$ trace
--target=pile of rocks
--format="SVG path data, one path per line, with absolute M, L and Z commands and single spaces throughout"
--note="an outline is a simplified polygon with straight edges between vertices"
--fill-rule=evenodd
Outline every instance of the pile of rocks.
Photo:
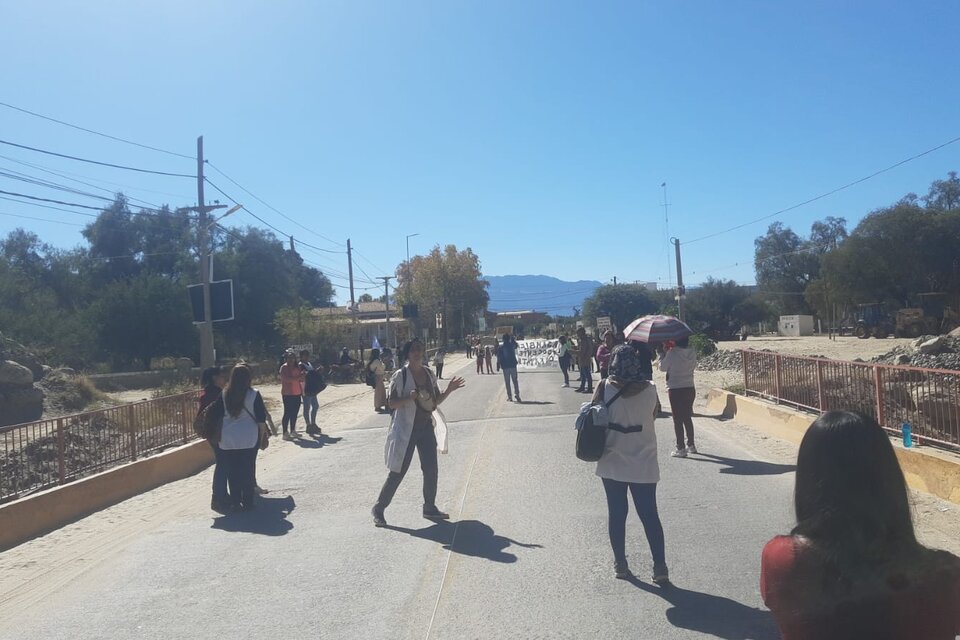
M 880 364 L 887 364 L 960 371 L 960 335 L 955 336 L 951 334 L 942 336 L 922 336 L 906 347 L 897 347 L 885 354 L 875 357 L 870 361 Z
M 729 370 L 738 371 L 742 370 L 742 357 L 739 351 L 734 351 L 720 350 L 697 361 L 697 370 L 706 371 L 714 371 Z
M 0 426 L 38 420 L 43 414 L 44 392 L 34 384 L 41 380 L 50 369 L 43 366 L 35 355 L 15 341 L 9 339 L 0 334 Z

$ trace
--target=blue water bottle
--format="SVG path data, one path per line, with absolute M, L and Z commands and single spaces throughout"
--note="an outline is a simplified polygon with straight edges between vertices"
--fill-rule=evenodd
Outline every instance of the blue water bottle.
M 902 426 L 903 447 L 910 448 L 913 446 L 912 429 L 911 425 L 906 421 Z

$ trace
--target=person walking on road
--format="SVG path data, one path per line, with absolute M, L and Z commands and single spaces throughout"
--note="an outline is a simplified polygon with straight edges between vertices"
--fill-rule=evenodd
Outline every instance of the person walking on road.
M 306 433 L 313 435 L 320 435 L 322 431 L 315 421 L 319 410 L 318 394 L 326 386 L 321 373 L 310 361 L 310 354 L 308 350 L 301 350 L 299 356 L 299 366 L 304 374 L 302 403 L 303 401 L 303 414 Z
M 451 394 L 465 384 L 463 378 L 457 377 L 452 378 L 442 394 L 431 371 L 422 365 L 424 349 L 423 343 L 414 338 L 403 346 L 403 356 L 407 364 L 393 374 L 390 384 L 389 406 L 393 413 L 385 448 L 385 460 L 389 473 L 372 511 L 375 526 L 381 527 L 386 525 L 384 512 L 391 502 L 412 461 L 414 450 L 418 452 L 423 478 L 423 517 L 433 520 L 449 519 L 449 515 L 439 510 L 436 504 L 438 477 L 438 443 L 434 428 L 433 412 Z
M 484 358 L 486 366 L 486 374 L 493 374 L 494 372 L 492 365 L 493 354 L 494 350 L 491 345 L 486 345 L 484 349 Z
M 558 349 L 558 363 L 561 369 L 564 379 L 563 387 L 570 387 L 569 369 L 573 355 L 572 342 L 567 336 L 561 335 L 558 339 L 559 346 Z
M 674 345 L 666 344 L 667 348 L 659 364 L 659 369 L 666 373 L 666 382 L 676 437 L 676 448 L 670 456 L 683 458 L 690 454 L 696 454 L 697 450 L 694 439 L 693 407 L 696 396 L 694 381 L 694 372 L 697 360 L 695 349 L 689 347 L 689 338 L 685 337 L 676 341 Z M 684 443 L 684 430 L 686 434 L 686 447 Z
M 511 334 L 504 334 L 502 338 L 502 342 L 497 351 L 497 368 L 502 371 L 509 403 L 513 401 L 513 395 L 516 395 L 516 402 L 521 403 L 518 379 L 518 362 L 516 354 L 516 343 L 514 342 Z M 511 379 L 513 382 L 513 394 L 511 392 L 510 383 Z
M 612 331 L 608 330 L 603 333 L 603 341 L 596 350 L 596 359 L 601 379 L 605 379 L 608 377 L 609 363 L 612 353 L 612 349 L 617 345 L 616 337 Z
M 284 412 L 282 418 L 283 440 L 291 440 L 297 436 L 296 424 L 301 404 L 305 374 L 297 364 L 297 356 L 291 350 L 285 354 L 285 363 L 280 367 L 279 374 Z
M 442 374 L 444 364 L 445 356 L 445 349 L 439 348 L 436 352 L 434 356 L 433 362 L 436 370 L 436 377 L 439 379 L 443 379 Z
M 608 507 L 608 533 L 614 557 L 615 577 L 625 580 L 631 576 L 625 549 L 626 527 L 629 492 L 643 526 L 652 557 L 653 567 L 652 580 L 657 584 L 664 584 L 669 580 L 665 554 L 665 541 L 656 501 L 656 489 L 660 478 L 655 427 L 655 412 L 658 400 L 657 391 L 644 372 L 639 356 L 629 345 L 617 345 L 612 353 L 609 378 L 599 383 L 593 402 L 608 403 L 609 421 L 604 452 L 597 464 L 596 473 L 602 480 Z
M 212 482 L 212 492 L 211 509 L 220 513 L 226 513 L 230 507 L 227 485 L 226 465 L 224 461 L 224 457 L 219 445 L 219 435 L 215 434 L 207 440 L 214 452 L 215 461 Z M 214 402 L 220 400 L 223 386 L 226 382 L 226 375 L 220 366 L 206 368 L 202 373 L 201 378 L 202 391 L 199 400 L 198 415 Z
M 801 442 L 796 465 L 794 504 L 797 523 L 790 535 L 776 536 L 764 547 L 761 560 L 760 591 L 785 640 L 920 640 L 952 640 L 960 634 L 960 558 L 948 552 L 926 548 L 917 541 L 911 517 L 912 507 L 905 480 L 889 437 L 873 418 L 847 411 L 831 411 L 820 416 L 808 429 Z
M 595 355 L 595 346 L 593 340 L 582 326 L 577 329 L 577 360 L 580 371 L 579 386 L 577 392 L 593 393 L 592 361 Z
M 372 382 L 374 391 L 374 408 L 376 413 L 386 413 L 390 410 L 387 407 L 387 399 L 384 381 L 385 368 L 383 363 L 380 358 L 380 350 L 376 348 L 371 349 L 370 358 L 366 366 L 366 374 L 368 382 Z
M 264 435 L 267 431 L 265 406 L 261 394 L 252 387 L 252 376 L 250 368 L 244 364 L 238 364 L 233 369 L 219 401 L 212 404 L 210 410 L 215 412 L 213 417 L 222 425 L 218 442 L 224 460 L 229 491 L 229 504 L 235 510 L 250 510 L 254 508 L 256 459 Z

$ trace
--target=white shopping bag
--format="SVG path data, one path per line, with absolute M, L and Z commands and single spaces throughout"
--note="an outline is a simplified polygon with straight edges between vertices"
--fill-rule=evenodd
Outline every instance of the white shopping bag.
M 448 453 L 448 430 L 446 422 L 441 410 L 438 407 L 432 414 L 435 437 L 437 442 L 437 449 L 439 453 L 444 454 Z

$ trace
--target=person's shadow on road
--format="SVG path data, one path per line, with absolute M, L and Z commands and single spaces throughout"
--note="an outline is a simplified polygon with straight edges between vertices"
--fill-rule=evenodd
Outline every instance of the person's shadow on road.
M 306 438 L 301 437 L 292 441 L 301 448 L 310 448 L 314 449 L 321 448 L 325 446 L 335 444 L 339 442 L 344 438 L 340 437 L 334 437 L 325 434 L 311 435 Z
M 457 522 L 442 521 L 422 529 L 414 529 L 389 525 L 382 528 L 404 533 L 416 537 L 441 543 L 443 548 L 462 555 L 484 558 L 495 562 L 512 563 L 517 561 L 517 556 L 504 550 L 514 545 L 524 548 L 543 548 L 538 544 L 525 544 L 500 535 L 496 535 L 490 526 L 475 520 L 466 520 Z
M 721 474 L 747 475 L 776 475 L 795 471 L 795 465 L 778 464 L 755 460 L 747 460 L 731 458 L 709 454 L 699 453 L 694 458 L 691 454 L 690 460 L 701 459 L 706 462 L 727 465 L 719 470 Z
M 667 619 L 673 626 L 698 632 L 726 640 L 777 640 L 781 637 L 771 613 L 765 610 L 751 607 L 725 597 L 684 589 L 671 584 L 660 587 L 647 584 L 632 576 L 628 581 L 641 590 L 657 595 L 673 605 L 666 612 Z
M 211 528 L 229 532 L 243 532 L 271 536 L 281 536 L 287 534 L 294 526 L 287 518 L 296 506 L 295 502 L 292 496 L 274 498 L 261 496 L 256 503 L 256 508 L 250 511 L 244 511 L 236 512 L 215 518 Z
M 552 405 L 556 403 L 549 401 L 545 401 L 525 400 L 523 401 L 519 400 L 515 403 L 523 405 Z

